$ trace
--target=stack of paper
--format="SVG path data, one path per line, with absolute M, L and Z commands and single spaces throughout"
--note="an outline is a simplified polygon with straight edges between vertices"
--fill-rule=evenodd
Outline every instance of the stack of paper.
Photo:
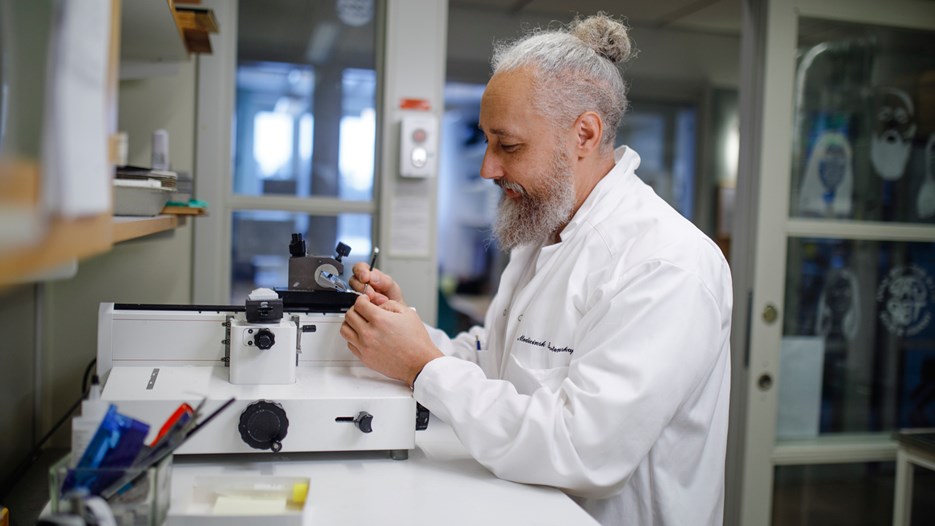
M 174 172 L 131 166 L 117 167 L 113 183 L 115 188 L 114 209 L 114 215 L 149 216 L 158 215 L 170 198 L 176 192 L 178 175 Z

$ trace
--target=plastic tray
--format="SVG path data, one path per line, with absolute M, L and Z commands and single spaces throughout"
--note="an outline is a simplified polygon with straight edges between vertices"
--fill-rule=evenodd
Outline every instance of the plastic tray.
M 158 216 L 175 191 L 171 189 L 115 186 L 114 203 L 114 215 L 133 216 Z

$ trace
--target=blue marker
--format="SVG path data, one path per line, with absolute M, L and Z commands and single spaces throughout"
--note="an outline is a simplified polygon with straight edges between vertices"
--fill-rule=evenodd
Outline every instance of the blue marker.
M 479 339 L 479 336 L 475 336 L 476 340 L 476 349 L 477 351 L 481 351 L 481 343 Z

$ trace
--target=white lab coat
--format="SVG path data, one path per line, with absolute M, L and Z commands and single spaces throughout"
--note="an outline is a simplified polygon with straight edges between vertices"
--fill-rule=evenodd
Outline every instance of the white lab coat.
M 429 362 L 414 385 L 414 397 L 451 426 L 474 458 L 504 480 L 561 487 L 603 524 L 653 525 L 722 524 L 730 375 L 729 341 L 732 295 L 729 267 L 715 244 L 669 206 L 635 175 L 640 156 L 623 146 L 616 151 L 617 166 L 601 180 L 561 234 L 561 242 L 547 247 L 521 247 L 514 250 L 484 324 L 452 340 L 433 328 L 431 338 L 447 356 Z

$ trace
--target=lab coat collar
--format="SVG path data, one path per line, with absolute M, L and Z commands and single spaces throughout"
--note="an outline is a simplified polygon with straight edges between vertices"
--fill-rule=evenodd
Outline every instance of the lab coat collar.
M 617 199 L 624 197 L 627 193 L 619 194 L 637 180 L 635 170 L 640 166 L 640 157 L 634 150 L 624 145 L 615 149 L 614 154 L 616 164 L 597 184 L 559 235 L 560 240 L 558 244 L 574 235 L 578 228 L 586 221 L 597 204 L 611 194 L 617 194 Z

